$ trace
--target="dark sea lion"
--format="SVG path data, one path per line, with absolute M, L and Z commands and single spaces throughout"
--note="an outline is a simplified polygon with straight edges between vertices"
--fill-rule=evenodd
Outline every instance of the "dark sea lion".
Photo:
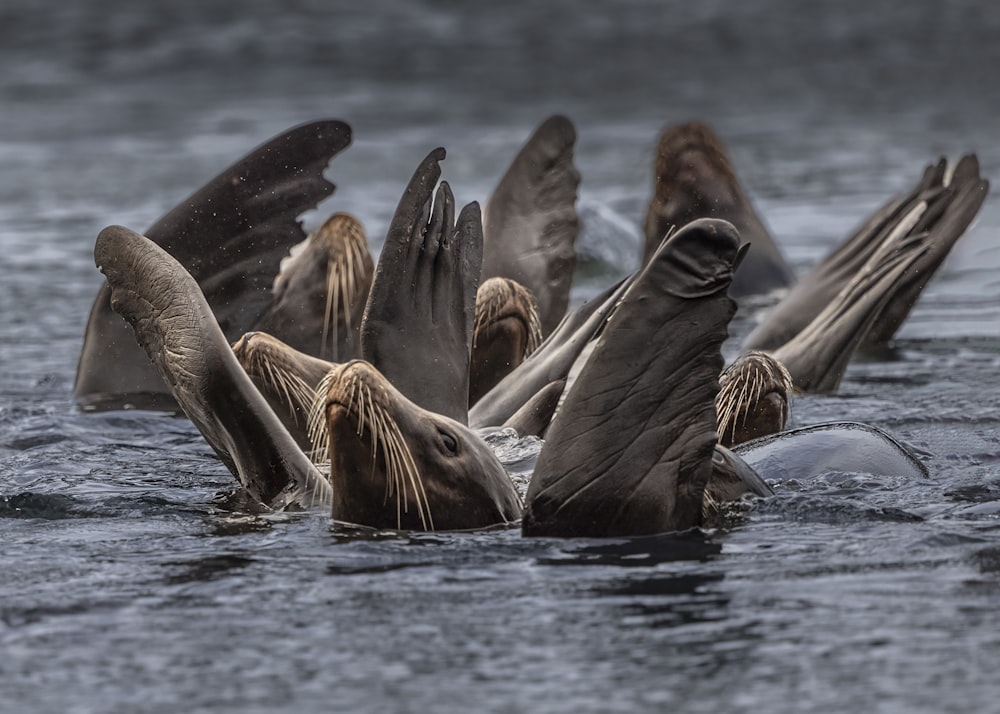
M 494 277 L 486 280 L 481 284 L 477 292 L 470 379 L 470 404 L 473 404 L 536 350 L 541 340 L 541 326 L 535 302 L 529 291 L 518 283 L 508 278 Z
M 485 208 L 483 220 L 485 237 L 482 278 L 507 277 L 526 287 L 536 299 L 543 334 L 548 336 L 566 312 L 576 259 L 574 246 L 579 230 L 576 202 L 580 176 L 573 163 L 576 132 L 572 122 L 564 116 L 555 115 L 545 120 L 535 131 L 517 155 L 495 189 Z
M 351 143 L 351 129 L 341 121 L 319 121 L 296 127 L 266 142 L 199 189 L 151 226 L 145 234 L 183 264 L 198 283 L 230 342 L 251 329 L 270 303 L 272 282 L 290 248 L 306 237 L 296 218 L 335 190 L 322 174 L 332 158 Z M 126 323 L 111 310 L 109 285 L 100 288 L 88 320 L 74 390 L 78 403 L 95 408 L 120 408 L 127 404 L 149 408 L 176 409 L 167 387 L 137 345 Z
M 255 325 L 255 331 L 266 332 L 298 350 L 320 358 L 344 363 L 361 355 L 360 327 L 374 271 L 374 265 L 364 231 L 359 221 L 351 215 L 339 212 L 332 215 L 301 244 L 293 248 L 290 256 L 282 261 L 280 271 L 274 281 L 271 303 Z
M 100 231 L 95 248 L 95 262 L 108 279 L 111 307 L 125 319 L 175 400 L 255 501 L 276 508 L 330 505 L 332 495 L 329 485 L 295 442 L 240 365 L 195 279 L 169 254 L 153 242 L 125 228 L 113 226 Z
M 327 430 L 330 459 L 330 477 L 335 495 L 332 514 L 336 520 L 379 528 L 415 530 L 465 530 L 512 523 L 521 516 L 521 502 L 512 481 L 492 451 L 477 434 L 453 419 L 422 409 L 408 399 L 367 362 L 353 361 L 331 371 L 322 384 L 318 394 Z
M 870 425 L 851 422 L 836 422 L 808 426 L 753 440 L 737 446 L 733 450 L 749 467 L 775 481 L 804 480 L 828 473 L 862 473 L 871 475 L 907 479 L 924 478 L 928 476 L 927 469 L 911 452 L 885 431 Z
M 443 147 L 432 151 L 419 165 L 402 196 L 389 227 L 376 270 L 362 326 L 362 354 L 390 383 L 411 401 L 429 411 L 466 423 L 468 419 L 469 387 L 469 367 L 475 312 L 475 301 L 482 261 L 483 231 L 478 203 L 467 204 L 455 220 L 454 199 L 447 183 L 442 182 L 434 196 L 434 187 L 441 174 L 439 163 L 446 156 Z
M 702 219 L 688 224 L 662 245 L 630 285 L 609 319 L 597 344 L 551 424 L 528 490 L 521 531 L 527 536 L 634 536 L 686 529 L 701 524 L 704 491 L 711 475 L 717 438 L 714 400 L 723 363 L 720 349 L 736 307 L 727 292 L 740 256 L 741 237 L 730 223 L 712 219 Z
M 730 293 L 734 297 L 766 293 L 792 284 L 794 275 L 734 173 L 721 141 L 708 126 L 700 122 L 690 122 L 667 128 L 660 137 L 655 164 L 654 192 L 646 214 L 643 264 L 648 261 L 672 226 L 678 228 L 698 218 L 707 217 L 723 219 L 733 224 L 745 242 L 752 246 L 731 284 Z
M 805 276 L 771 309 L 744 342 L 745 349 L 773 350 L 790 341 L 822 312 L 859 272 L 881 245 L 894 236 L 927 234 L 925 254 L 905 271 L 894 288 L 895 296 L 875 319 L 864 341 L 869 344 L 884 344 L 890 340 L 911 310 L 921 291 L 977 214 L 988 192 L 989 183 L 980 177 L 978 161 L 974 155 L 967 155 L 959 161 L 949 178 L 945 159 L 926 168 L 920 180 L 912 190 L 890 200 L 881 207 L 844 242 Z
M 232 347 L 234 354 L 254 384 L 300 447 L 311 457 L 314 445 L 310 430 L 309 416 L 319 384 L 329 371 L 338 365 L 301 352 L 272 336 L 262 332 L 252 332 L 244 335 Z

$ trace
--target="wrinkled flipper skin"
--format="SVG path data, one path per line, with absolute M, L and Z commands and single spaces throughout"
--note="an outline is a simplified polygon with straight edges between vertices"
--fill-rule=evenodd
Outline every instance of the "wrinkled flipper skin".
M 905 271 L 896 287 L 896 295 L 876 318 L 865 339 L 866 344 L 883 345 L 890 340 L 911 310 L 922 290 L 977 214 L 988 191 L 988 182 L 980 177 L 978 162 L 972 154 L 959 160 L 949 183 L 947 176 L 947 162 L 942 158 L 937 164 L 926 167 L 920 180 L 912 190 L 888 201 L 863 223 L 853 234 L 806 275 L 770 311 L 744 342 L 744 349 L 773 350 L 790 341 L 822 312 L 856 275 L 885 241 L 900 231 L 913 235 L 927 233 L 925 254 Z
M 482 279 L 504 277 L 512 279 L 527 288 L 537 300 L 543 335 L 549 335 L 566 313 L 576 259 L 575 244 L 579 231 L 576 202 L 580 176 L 573 163 L 573 154 L 576 138 L 575 128 L 568 118 L 557 115 L 549 118 L 539 126 L 515 158 L 488 201 L 483 219 L 485 236 Z
M 706 217 L 726 220 L 734 225 L 743 241 L 752 245 L 730 285 L 730 295 L 736 298 L 766 293 L 792 284 L 794 275 L 734 173 L 721 141 L 708 126 L 700 122 L 689 122 L 667 128 L 660 137 L 655 165 L 654 190 L 646 215 L 643 264 L 647 263 L 671 228 L 680 228 L 695 219 Z
M 481 271 L 483 236 L 479 204 L 466 204 L 455 221 L 454 198 L 448 185 L 443 181 L 432 199 L 434 187 L 441 174 L 439 163 L 446 155 L 441 147 L 431 152 L 417 169 L 400 200 L 383 245 L 364 316 L 361 333 L 362 355 L 401 393 L 423 409 L 452 418 L 465 425 L 468 421 L 469 370 L 475 312 L 475 300 Z
M 194 278 L 175 260 L 153 242 L 123 227 L 111 226 L 100 232 L 95 248 L 95 262 L 108 279 L 111 306 L 133 328 L 136 338 L 177 402 L 255 501 L 276 507 L 331 504 L 329 486 L 288 433 L 239 364 Z
M 740 236 L 729 222 L 704 218 L 689 224 L 663 245 L 637 277 L 610 319 L 595 349 L 550 426 L 530 484 L 522 529 L 526 536 L 636 536 L 687 529 L 701 524 L 704 491 L 713 469 L 713 455 L 717 439 L 714 401 L 723 360 L 720 350 L 736 305 L 726 294 L 740 256 Z
M 485 428 L 503 425 L 540 392 L 553 382 L 566 380 L 574 364 L 583 354 L 588 345 L 604 327 L 609 316 L 630 283 L 630 278 L 613 286 L 566 317 L 555 330 L 532 354 L 473 405 L 469 413 L 469 424 L 474 428 Z
M 269 304 L 271 285 L 288 250 L 306 237 L 296 217 L 315 206 L 335 189 L 322 175 L 331 158 L 351 144 L 351 129 L 341 121 L 320 121 L 293 128 L 262 145 L 209 182 L 156 222 L 145 234 L 181 263 L 197 282 L 230 342 L 248 331 Z M 99 291 L 88 320 L 74 390 L 77 401 L 85 406 L 115 410 L 127 404 L 149 408 L 172 410 L 177 408 L 165 386 L 135 343 L 127 324 L 110 308 L 110 288 L 105 284 Z

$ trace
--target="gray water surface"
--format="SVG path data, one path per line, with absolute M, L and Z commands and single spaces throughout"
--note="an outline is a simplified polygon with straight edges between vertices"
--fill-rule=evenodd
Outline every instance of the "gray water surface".
M 223 509 L 217 496 L 235 482 L 187 420 L 146 412 L 82 413 L 72 404 L 72 383 L 87 313 L 101 280 L 91 255 L 98 230 L 114 222 L 142 230 L 229 162 L 290 125 L 321 117 L 343 118 L 355 128 L 355 143 L 329 167 L 338 190 L 306 223 L 343 209 L 360 216 L 377 248 L 405 181 L 427 150 L 447 146 L 444 173 L 461 201 L 484 200 L 523 140 L 549 113 L 566 113 L 578 126 L 584 265 L 575 293 L 581 299 L 635 268 L 657 134 L 666 124 L 702 117 L 721 133 L 741 178 L 800 274 L 939 155 L 977 151 L 986 177 L 1000 177 L 999 14 L 990 3 L 841 2 L 808 5 L 782 0 L 750 4 L 583 0 L 477 8 L 451 2 L 290 3 L 191 1 L 152 6 L 108 0 L 75 4 L 13 0 L 0 9 L 0 589 L 0 712 L 373 711 L 1000 712 L 1000 634 L 995 613 L 1000 603 L 1000 294 L 997 202 L 993 197 L 924 294 L 889 356 L 853 363 L 837 396 L 797 399 L 796 424 L 851 418 L 885 428 L 917 452 L 931 474 L 917 483 L 838 472 L 810 482 L 788 479 L 722 531 L 624 541 L 526 540 L 515 529 L 463 534 L 366 534 L 339 530 L 322 514 L 247 517 Z M 756 306 L 747 304 L 732 327 L 737 337 L 753 326 Z M 529 445 L 507 444 L 502 451 L 514 469 Z

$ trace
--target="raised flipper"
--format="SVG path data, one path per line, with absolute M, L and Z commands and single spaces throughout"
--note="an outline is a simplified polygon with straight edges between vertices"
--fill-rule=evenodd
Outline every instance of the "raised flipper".
M 627 279 L 616 284 L 566 317 L 549 337 L 523 362 L 474 404 L 469 412 L 469 424 L 476 429 L 504 425 L 512 416 L 550 383 L 567 379 L 574 364 L 582 355 L 590 343 L 600 332 L 632 279 Z
M 332 157 L 350 145 L 351 129 L 340 121 L 320 121 L 293 128 L 262 145 L 195 192 L 153 225 L 146 235 L 180 262 L 199 285 L 229 341 L 249 331 L 271 301 L 270 290 L 281 260 L 306 236 L 297 219 L 335 189 L 322 175 Z M 127 325 L 110 307 L 110 288 L 103 284 L 91 309 L 78 366 L 74 393 L 81 405 L 112 410 L 128 404 L 149 408 L 177 409 L 165 385 L 136 344 Z
M 774 306 L 744 342 L 745 350 L 773 350 L 788 342 L 820 313 L 869 260 L 874 253 L 891 235 L 929 233 L 926 254 L 905 272 L 895 298 L 877 318 L 865 341 L 872 344 L 883 344 L 889 340 L 912 309 L 920 292 L 975 216 L 988 190 L 988 183 L 979 177 L 975 156 L 965 156 L 958 164 L 949 183 L 947 176 L 947 163 L 944 159 L 926 168 L 919 182 L 909 193 L 893 198 L 878 210 L 842 244 L 797 283 L 778 304 Z
M 429 411 L 449 417 L 463 424 L 468 422 L 469 369 L 475 311 L 475 299 L 482 263 L 482 226 L 478 204 L 465 205 L 455 222 L 453 196 L 447 183 L 442 182 L 433 201 L 433 189 L 441 174 L 438 162 L 444 159 L 445 149 L 436 149 L 420 164 L 400 200 L 383 245 L 362 326 L 362 355 L 409 400 Z
M 900 279 L 927 251 L 928 234 L 913 235 L 901 229 L 888 237 L 856 275 L 814 319 L 790 341 L 769 353 L 786 367 L 796 391 L 832 394 L 836 390 L 850 360 L 883 310 L 897 298 L 897 291 L 907 286 Z
M 173 258 L 153 242 L 125 228 L 112 226 L 100 232 L 95 248 L 95 262 L 108 279 L 111 307 L 127 321 L 152 364 L 176 401 L 254 500 L 273 507 L 331 505 L 331 487 L 306 457 L 240 366 L 194 278 Z
M 574 246 L 579 230 L 576 202 L 580 176 L 573 163 L 573 151 L 576 139 L 575 129 L 569 119 L 557 115 L 549 118 L 539 126 L 515 158 L 488 201 L 483 219 L 485 236 L 482 278 L 503 277 L 512 279 L 527 288 L 537 301 L 543 335 L 548 335 L 565 315 L 576 261 Z
M 708 126 L 700 122 L 690 122 L 667 128 L 660 137 L 655 165 L 654 193 L 646 212 L 643 265 L 649 260 L 671 228 L 679 228 L 696 219 L 706 217 L 722 219 L 733 224 L 743 240 L 752 246 L 732 281 L 729 293 L 734 297 L 766 293 L 793 283 L 794 275 L 737 178 L 720 140 Z
M 701 523 L 704 490 L 710 476 L 717 437 L 714 401 L 723 362 L 720 350 L 736 305 L 726 294 L 740 256 L 740 237 L 730 223 L 704 218 L 687 225 L 662 246 L 636 278 L 613 313 L 594 350 L 550 426 L 530 484 L 522 527 L 524 535 L 605 537 L 643 535 L 691 528 Z

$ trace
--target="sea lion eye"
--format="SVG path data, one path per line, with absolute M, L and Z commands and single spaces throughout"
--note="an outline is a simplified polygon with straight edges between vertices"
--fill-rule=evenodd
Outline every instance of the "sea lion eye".
M 457 454 L 458 450 L 458 444 L 456 439 L 451 435 L 443 431 L 439 431 L 439 434 L 442 444 L 447 451 L 452 454 Z

